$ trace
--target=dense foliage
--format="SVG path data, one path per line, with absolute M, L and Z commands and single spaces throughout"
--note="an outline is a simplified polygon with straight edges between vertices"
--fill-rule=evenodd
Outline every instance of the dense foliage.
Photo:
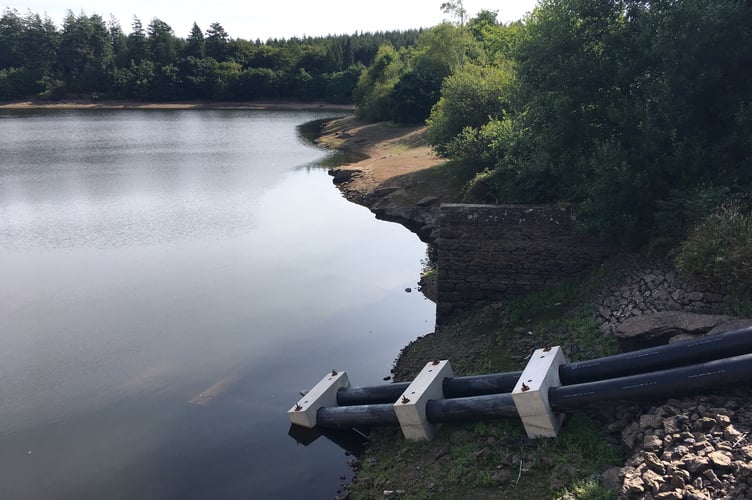
M 724 205 L 701 220 L 681 246 L 677 261 L 679 268 L 686 272 L 722 285 L 728 293 L 740 293 L 748 295 L 752 293 L 752 214 L 749 209 L 749 204 L 735 200 Z
M 138 99 L 167 101 L 195 99 L 226 100 L 281 99 L 312 100 L 352 103 L 352 92 L 365 66 L 370 65 L 379 47 L 386 43 L 399 47 L 414 46 L 421 31 L 371 33 L 286 40 L 250 41 L 231 38 L 219 23 L 212 23 L 204 32 L 195 22 L 187 39 L 177 37 L 169 25 L 155 18 L 146 26 L 135 16 L 127 36 L 116 19 L 105 20 L 97 15 L 74 14 L 69 11 L 60 29 L 49 19 L 30 12 L 23 16 L 14 10 L 6 9 L 0 19 L 0 101 L 34 97 L 53 99 L 65 97 Z
M 404 123 L 421 123 L 427 119 L 434 104 L 440 99 L 442 82 L 458 69 L 481 56 L 482 50 L 466 28 L 447 22 L 425 31 L 418 37 L 417 46 L 395 51 L 392 47 L 383 46 L 373 64 L 358 82 L 355 98 L 361 118 L 369 120 L 392 120 Z
M 498 26 L 489 18 L 471 20 L 468 27 L 483 51 L 483 57 L 468 58 L 443 83 L 441 97 L 429 119 L 430 135 L 437 150 L 478 174 L 469 192 L 491 201 L 532 203 L 573 202 L 579 207 L 579 220 L 590 233 L 629 244 L 683 239 L 700 217 L 739 193 L 749 192 L 752 181 L 752 21 L 752 4 L 737 0 L 543 0 L 531 15 L 520 25 Z M 480 65 L 480 69 L 468 69 L 469 64 Z

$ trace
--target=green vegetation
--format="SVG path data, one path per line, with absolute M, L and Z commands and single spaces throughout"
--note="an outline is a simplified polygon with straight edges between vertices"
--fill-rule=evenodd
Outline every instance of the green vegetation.
M 371 64 L 380 45 L 387 43 L 399 47 L 414 46 L 421 31 L 372 33 L 284 40 L 250 41 L 232 38 L 219 23 L 212 23 L 205 32 L 194 22 L 187 39 L 177 37 L 171 26 L 156 18 L 146 26 L 135 16 L 132 22 L 130 34 L 126 35 L 117 18 L 106 21 L 100 16 L 68 13 L 60 29 L 48 18 L 29 12 L 22 16 L 15 10 L 5 9 L 0 18 L 0 101 L 24 98 L 57 99 L 72 97 L 97 100 L 106 98 L 168 101 L 202 99 L 207 100 L 256 100 L 260 99 L 321 100 L 334 103 L 351 103 L 353 90 L 365 66 Z
M 611 466 L 622 465 L 624 460 L 620 447 L 606 442 L 598 423 L 584 413 L 568 417 L 557 440 L 529 440 L 519 421 L 507 420 L 460 425 L 448 424 L 444 426 L 435 440 L 429 443 L 405 444 L 399 430 L 387 429 L 378 431 L 369 450 L 369 457 L 362 462 L 357 481 L 350 488 L 351 498 L 370 499 L 382 498 L 385 490 L 403 490 L 405 499 L 504 498 L 616 498 L 595 477 Z
M 404 123 L 421 123 L 432 115 L 432 109 L 442 97 L 447 80 L 458 72 L 477 76 L 474 83 L 480 92 L 476 97 L 472 89 L 463 92 L 461 78 L 455 78 L 457 91 L 471 100 L 460 104 L 474 119 L 487 120 L 486 111 L 495 114 L 499 112 L 499 99 L 488 86 L 499 86 L 498 79 L 511 78 L 503 56 L 510 53 L 508 32 L 516 32 L 519 23 L 508 29 L 497 22 L 495 12 L 482 11 L 466 26 L 464 22 L 466 13 L 460 1 L 442 4 L 442 10 L 453 15 L 459 20 L 458 24 L 446 22 L 420 33 L 415 46 L 406 46 L 397 51 L 391 46 L 382 47 L 381 57 L 377 57 L 360 79 L 354 97 L 360 117 L 367 120 L 391 120 Z M 453 123 L 459 125 L 457 132 L 470 123 L 458 124 L 458 116 Z M 488 83 L 483 80 L 481 73 L 489 78 Z M 447 137 L 452 130 L 447 130 L 443 137 Z M 502 67 L 493 69 L 497 64 Z
M 705 217 L 694 229 L 688 238 L 682 244 L 677 260 L 678 267 L 682 270 L 725 286 L 730 291 L 750 295 L 752 291 L 752 213 L 749 208 L 745 208 L 739 203 L 731 203 Z
M 684 237 L 699 217 L 731 197 L 750 190 L 752 175 L 748 160 L 752 151 L 749 105 L 752 38 L 745 27 L 752 19 L 752 9 L 744 2 L 697 0 L 647 2 L 634 0 L 595 3 L 580 0 L 543 0 L 524 24 L 480 31 L 484 48 L 505 34 L 510 50 L 494 52 L 469 64 L 481 64 L 484 72 L 505 72 L 481 91 L 477 69 L 457 71 L 443 82 L 442 97 L 431 113 L 429 136 L 439 152 L 474 167 L 479 177 L 469 186 L 476 198 L 484 195 L 487 201 L 541 203 L 566 201 L 577 203 L 583 229 L 602 237 L 633 245 L 667 237 L 674 243 Z M 461 88 L 470 89 L 477 102 L 493 102 L 484 93 L 491 88 L 498 102 L 481 116 L 463 117 L 458 112 L 471 102 Z M 716 202 L 691 215 L 688 210 L 697 199 Z

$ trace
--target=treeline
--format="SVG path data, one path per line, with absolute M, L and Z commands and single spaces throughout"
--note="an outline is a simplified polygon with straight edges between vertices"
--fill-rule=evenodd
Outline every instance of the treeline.
M 217 100 L 294 99 L 347 103 L 352 102 L 352 92 L 364 67 L 371 64 L 379 46 L 385 43 L 399 47 L 415 45 L 420 30 L 372 33 L 284 40 L 250 41 L 232 38 L 219 23 L 212 23 L 204 32 L 195 22 L 187 38 L 176 37 L 172 27 L 156 18 L 145 26 L 135 16 L 127 36 L 116 18 L 106 21 L 100 16 L 68 13 L 59 29 L 50 18 L 29 12 L 22 16 L 15 10 L 6 9 L 0 19 L 0 101 L 24 98 L 59 99 L 67 97 L 126 99 L 167 101 L 200 99 Z

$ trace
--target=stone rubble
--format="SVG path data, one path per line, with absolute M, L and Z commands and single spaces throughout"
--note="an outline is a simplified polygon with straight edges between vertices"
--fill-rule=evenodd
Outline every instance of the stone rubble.
M 624 467 L 610 469 L 603 474 L 603 481 L 614 489 L 621 500 L 652 499 L 698 500 L 752 498 L 752 388 L 752 384 L 730 390 L 721 388 L 718 395 L 669 399 L 663 404 L 645 409 L 638 406 L 618 408 L 608 427 L 609 431 L 617 433 L 629 456 Z M 653 263 L 627 272 L 619 284 L 604 289 L 599 296 L 596 316 L 603 331 L 616 336 L 623 348 L 630 349 L 741 329 L 752 325 L 752 321 L 712 314 L 724 304 L 736 302 L 735 297 L 714 291 L 681 275 L 669 264 Z
M 598 301 L 597 315 L 603 332 L 614 333 L 619 325 L 628 318 L 645 314 L 663 311 L 680 311 L 704 313 L 715 310 L 721 304 L 735 301 L 735 297 L 709 290 L 701 284 L 682 276 L 668 264 L 653 263 L 650 266 L 628 272 L 618 285 L 608 287 L 602 292 Z
M 752 497 L 752 405 L 750 388 L 742 388 L 722 395 L 667 400 L 665 404 L 650 408 L 629 423 L 622 417 L 621 443 L 632 453 L 623 467 L 618 470 L 616 486 L 619 498 L 624 500 L 645 499 L 739 499 Z M 614 471 L 608 471 L 603 477 L 614 479 Z M 614 430 L 620 426 L 616 423 L 609 427 Z

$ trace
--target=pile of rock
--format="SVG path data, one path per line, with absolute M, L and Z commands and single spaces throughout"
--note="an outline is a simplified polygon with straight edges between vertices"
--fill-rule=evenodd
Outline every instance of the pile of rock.
M 676 311 L 705 312 L 716 309 L 721 303 L 734 301 L 734 297 L 725 295 L 717 291 L 708 290 L 701 284 L 682 276 L 667 264 L 652 264 L 651 266 L 632 271 L 626 274 L 620 284 L 606 288 L 600 295 L 598 302 L 598 317 L 602 330 L 612 334 L 618 325 L 628 318 L 648 313 L 669 310 Z
M 623 468 L 609 472 L 618 474 L 620 499 L 677 499 L 752 498 L 752 440 L 749 435 L 752 430 L 752 404 L 749 400 L 750 391 L 737 390 L 735 394 L 681 399 L 671 399 L 661 406 L 654 407 L 626 426 L 621 433 L 622 443 L 633 453 Z

